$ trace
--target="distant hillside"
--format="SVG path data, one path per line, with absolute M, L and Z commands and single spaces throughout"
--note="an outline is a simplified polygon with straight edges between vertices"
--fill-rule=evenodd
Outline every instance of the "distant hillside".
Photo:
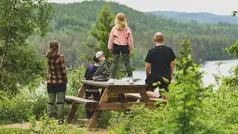
M 193 22 L 184 22 L 184 23 L 165 18 L 155 17 L 152 15 L 137 11 L 127 7 L 127 6 L 112 2 L 110 2 L 111 8 L 112 13 L 115 15 L 119 12 L 123 12 L 127 17 L 128 23 L 133 33 L 135 45 L 133 61 L 134 65 L 139 66 L 144 66 L 144 59 L 148 49 L 152 48 L 154 45 L 153 39 L 154 33 L 159 31 L 165 34 L 165 44 L 173 48 L 178 55 L 179 50 L 179 46 L 185 39 L 190 41 L 193 49 L 193 57 L 198 62 L 202 62 L 206 60 L 219 60 L 231 58 L 227 54 L 224 49 L 234 43 L 238 37 L 238 25 L 226 24 L 197 24 Z M 93 0 L 95 1 L 85 1 L 81 3 L 67 4 L 54 4 L 54 9 L 55 11 L 50 18 L 50 31 L 44 39 L 41 38 L 37 35 L 32 36 L 28 41 L 43 54 L 45 54 L 48 40 L 57 39 L 62 43 L 61 50 L 67 61 L 67 65 L 77 65 L 76 57 L 83 53 L 88 52 L 84 45 L 84 42 L 90 42 L 96 44 L 98 43 L 93 38 L 89 36 L 88 31 L 93 30 L 93 24 L 95 24 L 102 6 L 106 3 L 105 2 Z
M 194 20 L 200 23 L 217 23 L 222 22 L 234 24 L 238 24 L 238 18 L 226 15 L 217 15 L 209 13 L 189 13 L 183 12 L 167 11 L 155 11 L 153 12 L 149 12 L 149 14 L 151 14 L 162 17 L 162 16 L 170 18 L 175 20 L 186 21 L 190 20 Z

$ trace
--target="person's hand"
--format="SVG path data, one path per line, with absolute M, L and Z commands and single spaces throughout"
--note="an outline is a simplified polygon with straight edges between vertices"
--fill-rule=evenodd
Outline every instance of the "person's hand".
M 133 49 L 129 48 L 129 54 L 132 54 L 132 50 Z
M 170 76 L 170 80 L 171 82 L 173 78 L 173 74 L 171 74 Z
M 109 49 L 110 53 L 112 53 L 112 49 Z

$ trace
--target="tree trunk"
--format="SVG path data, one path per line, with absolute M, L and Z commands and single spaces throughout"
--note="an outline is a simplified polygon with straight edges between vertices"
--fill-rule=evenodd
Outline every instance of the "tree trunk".
M 12 29 L 11 27 L 13 26 L 9 25 L 8 29 L 7 27 L 7 32 L 5 38 L 6 36 L 5 41 L 4 45 L 3 43 L 4 46 L 3 53 L 0 64 L 0 86 L 2 86 L 3 78 L 3 69 L 6 57 L 7 57 L 7 55 L 9 47 L 10 36 L 10 32 Z M 17 1 L 18 0 L 14 0 L 13 3 L 11 10 L 9 13 L 9 14 L 13 14 L 13 9 L 14 11 Z M 14 15 L 9 15 L 10 17 Z

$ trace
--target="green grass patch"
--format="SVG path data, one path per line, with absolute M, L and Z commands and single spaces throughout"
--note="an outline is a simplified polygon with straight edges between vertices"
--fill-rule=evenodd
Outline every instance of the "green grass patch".
M 16 128 L 1 128 L 0 126 L 0 134 L 30 134 L 34 132 L 31 130 Z

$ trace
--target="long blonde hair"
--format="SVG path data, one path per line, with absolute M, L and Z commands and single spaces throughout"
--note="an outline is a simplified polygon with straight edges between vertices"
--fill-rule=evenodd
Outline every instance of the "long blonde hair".
M 125 30 L 127 28 L 127 24 L 126 17 L 123 13 L 118 13 L 115 18 L 115 29 L 120 30 Z
M 47 54 L 46 52 L 46 57 L 53 57 L 59 55 L 60 45 L 60 43 L 58 41 L 54 40 L 55 41 L 51 41 L 48 47 Z

